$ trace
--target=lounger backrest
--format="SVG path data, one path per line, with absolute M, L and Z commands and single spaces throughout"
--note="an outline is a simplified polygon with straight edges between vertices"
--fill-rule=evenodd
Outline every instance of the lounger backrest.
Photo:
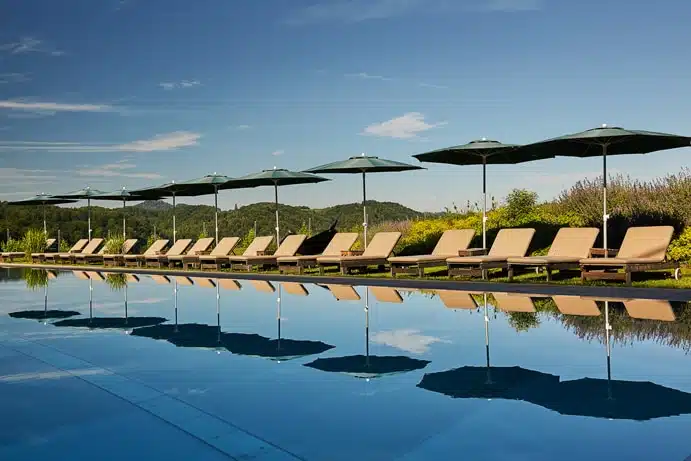
M 150 275 L 151 279 L 154 280 L 155 283 L 160 284 L 168 284 L 170 283 L 170 279 L 166 276 L 162 275 Z
M 187 253 L 187 255 L 196 255 L 205 252 L 210 248 L 214 241 L 213 236 L 208 238 L 202 238 L 197 241 L 190 249 Z
M 496 307 L 501 310 L 507 312 L 528 312 L 526 313 L 537 312 L 531 296 L 526 294 L 500 293 L 493 293 L 493 296 L 496 302 Z
M 460 250 L 467 249 L 475 235 L 474 229 L 454 229 L 452 230 L 448 230 L 443 233 L 432 252 L 432 255 L 437 256 L 458 256 Z
M 211 252 L 210 255 L 215 256 L 226 256 L 230 255 L 239 242 L 240 239 L 237 237 L 226 237 L 221 240 Z
M 294 295 L 302 296 L 306 296 L 309 294 L 304 285 L 300 283 L 290 282 L 283 282 L 281 285 L 282 289 L 287 293 Z
M 674 231 L 673 226 L 652 226 L 648 227 L 632 227 L 628 229 L 616 258 L 648 258 L 660 261 L 664 261 L 667 249 L 671 241 Z
M 274 238 L 273 236 L 259 236 L 254 239 L 246 249 L 243 253 L 243 256 L 256 256 L 258 252 L 264 252 L 270 245 Z
M 195 285 L 200 287 L 207 288 L 214 288 L 216 287 L 216 283 L 212 280 L 208 278 L 201 278 L 195 277 L 192 279 Z
M 101 246 L 104 241 L 104 239 L 100 238 L 95 238 L 88 242 L 88 243 L 81 252 L 81 254 L 83 254 L 90 255 L 95 253 L 97 249 Z
M 596 228 L 560 228 L 548 252 L 548 256 L 557 257 L 569 257 L 588 258 L 590 250 L 594 245 L 596 239 L 600 231 Z
M 339 233 L 341 232 L 335 234 L 325 249 L 323 250 L 322 255 L 327 256 L 340 256 L 342 251 L 346 251 L 350 250 L 355 243 L 358 237 L 358 233 Z
M 70 253 L 79 252 L 89 243 L 89 239 L 79 239 L 69 251 Z
M 163 251 L 166 246 L 168 245 L 169 241 L 170 240 L 165 239 L 162 239 L 155 241 L 144 253 L 145 256 L 150 256 L 155 255 Z
M 284 238 L 274 254 L 274 256 L 281 257 L 293 256 L 295 255 L 306 238 L 306 235 L 302 234 L 296 234 L 294 235 L 290 235 Z
M 378 287 L 374 286 L 369 288 L 371 292 L 378 301 L 384 303 L 403 303 L 403 299 L 399 292 L 396 289 L 388 287 Z
M 380 232 L 375 234 L 371 241 L 363 253 L 363 257 L 376 257 L 387 258 L 390 256 L 401 237 L 401 232 Z
M 238 281 L 231 279 L 220 279 L 218 282 L 219 286 L 224 289 L 235 291 L 241 290 L 241 286 Z
M 51 238 L 46 240 L 46 247 L 45 245 L 46 250 L 49 250 L 55 244 L 57 240 L 53 238 Z
M 513 228 L 511 229 L 502 229 L 498 232 L 489 252 L 489 256 L 506 257 L 524 257 L 535 233 L 535 229 L 529 228 Z
M 275 288 L 273 284 L 269 281 L 257 280 L 251 280 L 249 281 L 257 291 L 268 293 L 272 293 L 275 292 Z
M 195 284 L 194 283 L 190 277 L 184 276 L 175 276 L 174 278 L 177 284 L 181 286 L 192 286 Z
M 352 286 L 346 285 L 332 285 L 330 284 L 326 286 L 332 293 L 335 298 L 339 301 L 345 300 L 350 301 L 356 301 L 361 299 L 360 295 L 357 292 Z
M 166 254 L 168 256 L 178 256 L 182 255 L 192 242 L 192 239 L 178 239 L 173 245 Z
M 122 254 L 129 254 L 136 245 L 137 245 L 138 239 L 128 239 L 123 243 L 122 250 Z

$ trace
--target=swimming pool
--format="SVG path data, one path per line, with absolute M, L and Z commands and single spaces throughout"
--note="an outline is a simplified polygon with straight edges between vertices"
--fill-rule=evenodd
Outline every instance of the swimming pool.
M 691 419 L 691 307 L 677 302 L 444 291 L 440 292 L 371 287 L 203 279 L 139 275 L 3 270 L 0 276 L 0 427 L 0 459 L 115 459 L 402 460 L 457 459 L 490 460 L 683 459 L 691 453 L 688 435 Z

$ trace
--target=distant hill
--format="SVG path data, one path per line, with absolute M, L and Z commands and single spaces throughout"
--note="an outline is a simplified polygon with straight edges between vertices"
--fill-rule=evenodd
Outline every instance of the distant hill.
M 352 203 L 313 210 L 304 206 L 279 205 L 282 233 L 306 231 L 309 224 L 313 233 L 324 230 L 338 219 L 338 230 L 360 230 L 363 220 L 361 203 Z M 243 236 L 256 225 L 257 232 L 263 235 L 273 235 L 275 224 L 274 203 L 262 202 L 219 212 L 219 233 L 223 236 Z M 162 201 L 149 201 L 126 208 L 128 233 L 131 237 L 146 238 L 154 233 L 154 228 L 157 235 L 172 238 L 172 205 Z M 87 235 L 87 207 L 75 208 L 47 207 L 48 228 L 50 236 L 56 236 L 58 228 L 62 236 L 71 242 Z M 196 238 L 204 231 L 209 235 L 214 234 L 214 212 L 212 206 L 179 204 L 176 208 L 177 237 Z M 8 207 L 0 202 L 0 230 L 8 226 L 13 237 L 22 236 L 27 229 L 41 227 L 42 216 L 40 207 Z M 372 201 L 367 204 L 370 225 L 383 222 L 419 218 L 421 213 L 397 203 Z M 92 206 L 92 228 L 96 237 L 121 233 L 122 209 Z
M 134 208 L 137 208 L 145 210 L 156 211 L 160 211 L 170 209 L 172 209 L 172 204 L 161 200 L 152 200 L 146 201 L 141 203 L 134 206 Z

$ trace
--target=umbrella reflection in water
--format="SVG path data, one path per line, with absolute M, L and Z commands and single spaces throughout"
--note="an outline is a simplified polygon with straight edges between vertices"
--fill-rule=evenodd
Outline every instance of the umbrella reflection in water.
M 321 371 L 342 373 L 366 379 L 381 377 L 387 375 L 398 374 L 421 369 L 427 366 L 430 361 L 411 358 L 406 356 L 384 356 L 370 355 L 369 350 L 369 288 L 366 288 L 365 297 L 365 355 L 357 355 L 325 358 L 321 358 L 304 365 Z M 327 287 L 338 300 L 359 300 L 360 296 L 352 286 L 338 285 L 327 285 Z M 398 294 L 398 297 L 383 293 L 383 289 L 379 291 L 380 300 L 389 299 L 402 300 Z
M 212 286 L 216 288 L 217 326 L 201 324 L 177 324 L 177 317 L 174 325 L 161 325 L 135 329 L 132 334 L 167 341 L 179 347 L 194 347 L 215 349 L 219 352 L 225 350 L 238 355 L 242 355 L 266 358 L 278 361 L 288 360 L 320 353 L 335 347 L 320 341 L 286 339 L 281 337 L 281 286 L 279 285 L 277 302 L 278 314 L 278 339 L 271 339 L 257 334 L 241 333 L 226 333 L 222 332 L 220 320 L 220 287 L 236 291 L 240 286 L 236 281 L 200 279 L 195 283 L 199 286 Z M 260 281 L 250 281 L 258 291 L 269 292 L 275 292 L 275 287 L 270 282 Z M 288 291 L 295 295 L 299 291 L 292 286 Z M 302 287 L 302 292 L 305 296 L 308 292 Z
M 46 322 L 55 319 L 63 319 L 79 315 L 81 314 L 77 311 L 65 310 L 48 309 L 48 292 L 50 280 L 57 278 L 57 272 L 38 269 L 31 269 L 24 274 L 27 281 L 27 285 L 31 287 L 37 287 L 42 285 L 44 289 L 44 310 L 29 310 L 12 312 L 8 314 L 11 318 L 36 320 Z
M 128 329 L 159 324 L 164 322 L 168 319 L 161 317 L 133 317 L 129 316 L 128 307 L 128 287 L 129 283 L 138 283 L 139 277 L 133 274 L 104 274 L 97 272 L 80 273 L 89 278 L 90 288 L 90 313 L 89 318 L 73 319 L 66 319 L 54 323 L 55 326 L 62 327 L 81 327 L 93 329 Z M 114 289 L 118 289 L 122 288 L 124 293 L 124 317 L 93 317 L 92 300 L 93 289 L 92 284 L 92 280 L 101 281 L 105 281 Z

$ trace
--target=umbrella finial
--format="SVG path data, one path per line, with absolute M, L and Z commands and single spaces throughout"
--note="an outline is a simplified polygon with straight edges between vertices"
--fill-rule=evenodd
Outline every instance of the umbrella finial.
M 483 141 L 487 141 L 487 138 L 486 137 L 482 137 L 481 140 Z
M 361 154 L 362 157 L 366 157 L 366 155 L 363 151 Z
M 605 123 L 600 127 L 605 128 L 607 128 L 607 124 Z
M 274 166 L 273 169 L 276 170 L 277 168 L 277 166 Z

